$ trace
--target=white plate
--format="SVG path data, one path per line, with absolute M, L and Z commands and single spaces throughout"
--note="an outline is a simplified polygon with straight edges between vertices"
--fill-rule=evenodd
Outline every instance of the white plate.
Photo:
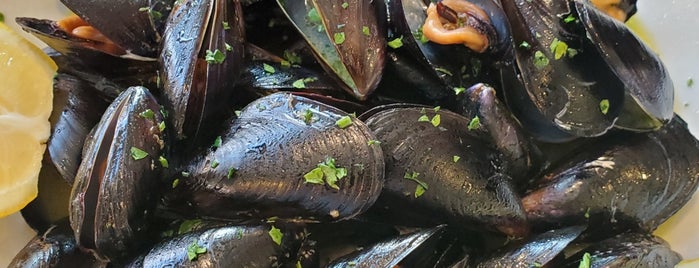
M 678 0 L 668 1 L 640 0 L 638 4 L 639 11 L 630 22 L 634 28 L 660 55 L 669 70 L 675 85 L 675 111 L 687 121 L 693 134 L 699 136 L 699 100 L 697 96 L 699 89 L 699 31 L 695 30 L 699 22 L 699 3 L 694 0 Z M 699 194 L 695 194 L 694 198 L 676 215 L 662 226 L 656 233 L 669 241 L 673 249 L 687 259 L 699 258 L 699 232 L 696 227 L 699 226 Z M 0 0 L 0 12 L 4 13 L 6 23 L 18 30 L 13 18 L 23 16 L 41 18 L 57 19 L 69 13 L 58 0 Z M 0 220 L 0 267 L 5 267 L 13 257 L 35 234 L 25 225 L 19 213 Z M 697 83 L 692 87 L 688 87 L 687 82 L 692 77 Z

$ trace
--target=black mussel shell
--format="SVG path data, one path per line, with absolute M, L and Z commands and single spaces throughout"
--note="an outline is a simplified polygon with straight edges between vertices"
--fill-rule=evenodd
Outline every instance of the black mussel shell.
M 243 226 L 225 226 L 196 230 L 165 239 L 140 256 L 131 261 L 125 267 L 134 268 L 179 267 L 279 267 L 286 262 L 288 257 L 283 250 L 284 240 L 291 238 L 275 227 L 255 226 L 251 227 Z M 274 235 L 280 235 L 282 245 L 277 244 L 273 239 Z M 275 229 L 281 233 L 273 235 L 270 231 Z
M 585 227 L 581 226 L 575 226 L 548 231 L 529 238 L 525 241 L 521 243 L 514 243 L 505 248 L 500 249 L 482 258 L 478 258 L 473 266 L 486 268 L 509 267 L 525 268 L 534 267 L 540 267 L 547 264 L 557 256 L 574 240 L 584 231 Z
M 443 225 L 428 229 L 416 231 L 412 233 L 403 235 L 377 243 L 342 257 L 330 263 L 327 267 L 443 267 L 448 267 L 459 260 L 466 251 L 457 245 L 457 239 L 448 233 L 446 226 Z
M 54 112 L 61 112 L 57 117 L 54 124 L 51 137 L 49 139 L 47 148 L 51 160 L 63 178 L 72 185 L 73 181 L 75 177 L 81 160 L 83 144 L 86 138 L 92 129 L 99 121 L 102 115 L 109 105 L 107 101 L 99 95 L 98 91 L 89 83 L 71 75 L 59 73 L 54 79 L 54 92 L 61 92 L 64 94 L 54 94 L 55 96 L 66 95 L 63 103 L 54 103 Z
M 115 0 L 105 1 L 83 0 L 61 0 L 65 5 L 89 24 L 97 29 L 108 38 L 124 49 L 126 53 L 146 57 L 154 58 L 157 54 L 159 46 L 160 36 L 157 30 L 155 21 L 160 21 L 165 19 L 168 15 L 167 1 L 163 1 L 164 4 L 155 5 L 160 1 L 138 0 Z
M 250 103 L 220 136 L 220 142 L 212 141 L 216 145 L 193 160 L 185 167 L 187 177 L 178 176 L 179 183 L 173 194 L 173 204 L 183 203 L 200 216 L 224 218 L 258 218 L 278 217 L 282 219 L 294 219 L 323 221 L 345 219 L 358 215 L 369 208 L 379 195 L 383 183 L 384 161 L 380 146 L 368 144 L 370 140 L 374 140 L 370 130 L 360 121 L 333 107 L 301 97 L 286 93 L 276 93 Z M 333 184 L 330 180 L 336 177 L 340 178 Z
M 351 0 L 343 2 L 334 2 L 314 0 L 310 1 L 277 1 L 283 11 L 308 43 L 322 67 L 335 78 L 344 89 L 359 100 L 365 100 L 374 90 L 381 79 L 384 65 L 386 45 L 385 34 L 385 23 L 377 17 L 377 9 L 383 7 L 376 1 Z
M 674 92 L 674 87 L 668 71 L 657 54 L 646 45 L 623 23 L 603 14 L 586 2 L 580 1 L 575 1 L 575 6 L 589 39 L 614 73 L 621 81 L 626 94 L 623 107 L 615 126 L 621 128 L 642 131 L 656 130 L 673 118 Z
M 370 212 L 376 217 L 403 225 L 424 226 L 447 222 L 474 229 L 499 231 L 514 236 L 524 236 L 528 231 L 526 220 L 521 204 L 508 176 L 501 173 L 502 154 L 491 146 L 488 141 L 479 137 L 473 126 L 469 129 L 472 120 L 451 112 L 437 109 L 413 107 L 414 108 L 391 108 L 377 112 L 366 120 L 367 125 L 373 130 L 383 150 L 386 163 L 386 177 L 383 192 Z
M 649 267 L 675 267 L 682 259 L 680 255 L 673 251 L 665 241 L 658 237 L 649 234 L 633 233 L 624 233 L 594 244 L 572 256 L 568 257 L 563 265 L 557 265 L 557 267 L 582 267 L 581 262 L 587 262 L 586 267 Z
M 75 241 L 74 236 L 67 219 L 63 219 L 32 239 L 27 244 L 14 258 L 7 267 L 12 268 L 45 267 L 106 267 L 106 263 L 99 261 L 89 254 L 82 252 Z
M 209 0 L 189 0 L 176 3 L 168 20 L 163 39 L 163 46 L 160 56 L 161 70 L 160 75 L 163 82 L 163 104 L 169 111 L 169 119 L 176 137 L 180 140 L 186 138 L 197 139 L 203 126 L 217 114 L 221 113 L 229 105 L 234 92 L 233 88 L 242 70 L 245 37 L 241 6 L 239 1 Z
M 503 94 L 507 104 L 526 130 L 536 138 L 544 141 L 555 142 L 569 141 L 577 137 L 595 137 L 606 133 L 615 123 L 624 104 L 624 94 L 623 85 L 610 69 L 594 46 L 585 36 L 585 30 L 577 26 L 577 22 L 566 20 L 570 14 L 575 19 L 575 11 L 570 1 L 516 0 L 501 0 L 502 6 L 509 20 L 515 48 L 516 70 L 514 74 L 510 68 L 502 69 Z
M 98 124 L 85 142 L 82 161 L 78 169 L 71 194 L 70 211 L 71 226 L 75 232 L 75 236 L 80 246 L 95 251 L 100 258 L 109 259 L 118 259 L 124 257 L 147 241 L 148 224 L 159 196 L 161 159 L 164 155 L 165 138 L 162 131 L 163 116 L 158 112 L 161 107 L 145 87 L 131 87 L 120 95 L 109 107 Z
M 587 146 L 567 157 L 539 179 L 539 185 L 532 187 L 522 201 L 529 220 L 538 226 L 569 225 L 589 222 L 591 233 L 613 233 L 630 228 L 651 231 L 680 209 L 691 197 L 699 185 L 699 168 L 695 165 L 699 160 L 699 142 L 690 134 L 686 124 L 676 115 L 674 120 L 658 131 L 642 134 L 616 133 L 597 143 Z

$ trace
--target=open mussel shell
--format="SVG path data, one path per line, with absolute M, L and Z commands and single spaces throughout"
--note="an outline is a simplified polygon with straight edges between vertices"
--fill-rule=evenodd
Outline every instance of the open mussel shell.
M 618 232 L 630 228 L 651 231 L 680 209 L 693 195 L 699 184 L 699 170 L 696 165 L 699 160 L 699 142 L 690 134 L 686 124 L 676 115 L 674 120 L 658 131 L 644 134 L 616 133 L 593 145 L 587 146 L 561 162 L 553 165 L 554 169 L 539 178 L 539 185 L 532 187 L 523 199 L 523 204 L 529 220 L 538 226 L 567 225 L 590 222 L 589 231 L 594 234 L 605 234 Z
M 143 57 L 155 58 L 159 47 L 160 35 L 156 29 L 156 21 L 164 20 L 168 15 L 169 9 L 167 4 L 155 4 L 161 1 L 137 0 L 115 0 L 105 1 L 83 0 L 61 0 L 65 5 L 79 16 L 90 25 L 99 30 L 102 34 L 125 50 L 127 54 L 131 54 Z
M 565 228 L 548 231 L 531 237 L 520 243 L 516 242 L 483 257 L 475 259 L 474 267 L 515 267 L 519 268 L 540 267 L 547 264 L 560 254 L 564 249 L 584 231 L 585 227 L 581 226 L 574 226 Z
M 376 204 L 370 211 L 373 217 L 403 225 L 426 226 L 447 222 L 474 229 L 498 231 L 513 236 L 523 236 L 529 231 L 522 206 L 508 176 L 501 173 L 501 154 L 484 139 L 479 138 L 477 133 L 469 129 L 470 119 L 449 111 L 429 108 L 411 107 L 413 108 L 391 108 L 377 112 L 366 120 L 367 125 L 371 128 L 381 144 L 386 162 L 386 178 L 383 191 Z
M 160 105 L 145 87 L 131 87 L 123 93 L 110 105 L 100 121 L 85 142 L 82 161 L 77 172 L 71 193 L 70 212 L 71 226 L 75 232 L 76 239 L 81 246 L 94 251 L 102 259 L 118 259 L 139 248 L 140 244 L 146 242 L 149 221 L 159 197 L 160 181 L 160 165 L 159 158 L 163 158 L 165 138 L 160 129 L 163 118 L 159 111 Z
M 123 267 L 138 268 L 177 267 L 281 267 L 288 257 L 284 255 L 283 247 L 275 242 L 270 234 L 270 228 L 262 226 L 225 226 L 193 231 L 168 238 L 154 246 L 144 254 L 129 262 Z M 282 243 L 290 237 L 282 234 Z
M 382 7 L 378 1 L 351 0 L 343 2 L 334 2 L 314 0 L 310 1 L 277 1 L 284 12 L 311 47 L 320 64 L 351 94 L 361 100 L 365 100 L 373 91 L 381 79 L 384 65 L 386 45 L 385 35 L 386 31 L 384 22 L 377 17 L 377 9 Z
M 234 93 L 233 88 L 241 71 L 244 54 L 244 25 L 241 8 L 239 1 L 210 0 L 189 0 L 176 3 L 168 20 L 163 39 L 163 47 L 160 56 L 161 69 L 160 73 L 163 84 L 163 104 L 169 111 L 169 119 L 177 139 L 191 138 L 196 139 L 203 124 L 228 106 Z
M 445 225 L 417 231 L 389 239 L 364 248 L 353 253 L 342 257 L 330 263 L 327 267 L 442 267 L 447 267 L 455 262 L 465 254 L 465 250 L 456 245 L 458 239 L 449 234 Z
M 673 83 L 666 68 L 658 56 L 646 45 L 624 24 L 602 13 L 585 1 L 574 1 L 577 12 L 590 40 L 613 72 L 621 81 L 626 92 L 622 110 L 615 125 L 620 128 L 642 131 L 655 130 L 671 120 L 673 116 L 674 92 Z
M 278 217 L 282 219 L 293 219 L 325 221 L 350 218 L 367 210 L 377 198 L 383 184 L 384 162 L 380 146 L 368 144 L 374 137 L 370 130 L 360 121 L 333 107 L 305 98 L 286 93 L 276 93 L 252 102 L 242 110 L 237 119 L 220 134 L 220 144 L 198 156 L 184 168 L 188 177 L 179 177 L 179 184 L 175 189 L 174 197 L 192 206 L 191 210 L 202 216 L 225 218 L 258 218 Z M 333 184 L 326 173 L 333 171 L 347 174 L 334 176 L 340 178 Z
M 551 142 L 560 142 L 570 140 L 576 137 L 595 137 L 606 133 L 615 123 L 624 103 L 624 94 L 623 85 L 609 68 L 593 44 L 586 39 L 584 30 L 576 28 L 576 21 L 566 22 L 567 15 L 575 13 L 570 1 L 512 0 L 500 1 L 510 23 L 515 48 L 516 74 L 506 74 L 512 70 L 503 69 L 503 94 L 508 105 L 527 131 L 540 140 Z
M 82 252 L 78 246 L 69 225 L 68 218 L 62 220 L 57 222 L 45 231 L 43 231 L 38 235 L 28 242 L 26 246 L 15 256 L 8 266 L 10 268 L 47 267 L 106 267 L 106 263 L 99 261 L 89 254 Z
M 673 251 L 665 241 L 659 237 L 650 234 L 632 233 L 624 233 L 594 244 L 567 258 L 564 264 L 559 264 L 555 267 L 582 267 L 581 261 L 587 261 L 586 267 L 649 267 L 675 267 L 682 259 L 680 255 Z M 589 258 L 584 257 L 585 254 L 589 254 Z
M 453 87 L 467 87 L 480 82 L 489 82 L 491 64 L 496 63 L 504 54 L 508 54 L 512 51 L 508 24 L 504 14 L 499 6 L 490 0 L 483 0 L 469 1 L 475 6 L 481 9 L 489 16 L 491 32 L 488 37 L 489 41 L 488 49 L 482 54 L 473 51 L 463 45 L 442 45 L 426 40 L 422 34 L 422 28 L 427 17 L 426 12 L 429 3 L 421 0 L 386 0 L 385 2 L 391 34 L 396 38 L 401 38 L 403 45 L 398 51 L 402 55 L 398 57 L 412 57 L 423 72 L 421 76 L 429 76 L 438 78 L 441 83 L 440 87 L 431 89 L 445 92 L 453 97 Z M 388 61 L 392 64 L 405 64 L 401 61 Z

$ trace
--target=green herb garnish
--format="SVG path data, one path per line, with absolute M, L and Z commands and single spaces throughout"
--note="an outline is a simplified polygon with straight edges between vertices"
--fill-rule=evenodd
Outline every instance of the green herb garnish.
M 230 28 L 229 23 L 227 21 L 223 21 L 222 24 L 224 30 L 229 30 Z
M 343 2 L 341 5 L 341 6 L 343 9 L 347 9 L 349 5 L 347 2 Z
M 182 234 L 190 232 L 195 228 L 201 225 L 202 221 L 203 220 L 197 219 L 193 219 L 195 220 L 186 220 L 182 222 L 179 226 L 177 233 L 178 234 Z
M 418 177 L 420 173 L 413 171 L 412 173 L 408 172 L 405 173 L 404 178 L 413 181 L 418 184 L 417 185 L 414 194 L 415 198 L 419 198 L 422 194 L 423 195 L 426 190 L 428 190 L 428 185 L 424 182 L 418 179 Z
M 187 248 L 187 255 L 189 260 L 191 261 L 196 260 L 198 256 L 207 252 L 207 250 L 205 247 L 199 246 L 197 241 L 195 239 Z
M 310 109 L 306 109 L 304 112 L 303 118 L 305 123 L 307 124 L 311 124 L 312 123 L 313 113 Z
M 460 160 L 460 156 L 454 155 L 452 159 L 454 163 L 458 162 Z
M 179 185 L 179 180 L 177 177 L 174 181 L 173 179 L 172 186 L 173 190 L 175 188 Z
M 219 166 L 220 163 L 216 160 L 215 159 L 211 162 L 210 166 L 213 170 L 214 169 Z
M 588 219 L 589 219 L 590 215 L 590 208 L 588 207 L 584 215 L 585 218 Z
M 398 38 L 396 38 L 388 42 L 387 45 L 392 48 L 395 49 L 399 48 L 403 46 L 402 40 L 402 36 Z
M 301 64 L 302 61 L 300 56 L 298 55 L 294 52 L 287 50 L 286 49 L 283 53 L 283 58 L 289 62 L 291 64 Z
M 147 119 L 154 119 L 154 117 L 155 113 L 150 109 L 146 109 L 146 110 L 140 113 L 139 116 L 140 116 Z
M 159 156 L 159 161 L 162 167 L 165 168 L 169 168 L 169 164 L 167 159 L 163 156 Z
M 279 229 L 272 225 L 272 227 L 268 233 L 271 238 L 277 245 L 281 245 L 283 235 L 280 229 Z
M 429 40 L 423 33 L 422 28 L 418 28 L 413 34 L 414 38 L 418 40 L 423 44 L 429 42 Z
M 576 22 L 574 21 L 578 20 L 572 15 L 574 14 L 570 14 L 562 20 L 566 23 Z
M 534 54 L 534 66 L 538 69 L 540 70 L 546 67 L 549 63 L 549 59 L 540 51 L 536 51 Z
M 429 122 L 430 120 L 428 116 L 423 114 L 424 115 L 422 115 L 418 118 L 418 122 Z
M 687 87 L 692 87 L 694 83 L 694 80 L 691 78 L 690 77 L 687 81 Z
M 352 121 L 350 116 L 344 116 L 342 117 L 336 121 L 335 125 L 342 129 L 349 127 L 351 124 L 352 126 Z
M 221 136 L 217 136 L 215 139 L 213 145 L 212 143 L 212 148 L 216 149 L 220 147 L 222 143 L 222 139 Z
M 381 142 L 377 140 L 370 140 L 366 143 L 370 146 L 373 145 L 377 145 L 381 144 Z
M 599 104 L 600 111 L 605 115 L 607 114 L 610 107 L 610 104 L 608 99 L 602 99 Z
M 227 51 L 232 51 L 232 46 L 227 43 L 224 43 L 225 49 Z
M 264 69 L 266 73 L 268 73 L 272 74 L 276 71 L 273 66 L 266 63 L 263 63 L 262 65 L 262 69 Z
M 456 96 L 457 94 L 457 96 L 465 92 L 466 89 L 463 87 L 454 87 L 453 89 L 455 93 Z
M 140 160 L 148 156 L 148 153 L 136 147 L 131 147 L 130 150 L 131 155 L 134 160 Z
M 480 123 L 480 119 L 478 116 L 474 116 L 471 120 L 468 125 L 468 130 L 474 130 L 480 128 L 481 124 Z
M 371 36 L 370 28 L 366 26 L 363 26 L 362 29 L 362 33 L 366 36 Z
M 153 19 L 158 20 L 161 18 L 162 18 L 162 14 L 159 11 L 151 9 L 150 7 L 142 7 L 138 9 L 138 11 L 145 12 L 147 12 Z
M 579 267 L 580 268 L 590 268 L 591 266 L 591 255 L 587 252 L 585 252 L 580 262 Z
M 318 79 L 314 77 L 308 77 L 310 78 L 306 78 L 295 80 L 292 84 L 292 86 L 295 88 L 306 88 L 306 84 L 304 83 L 316 81 Z
M 159 123 L 158 126 L 160 132 L 162 132 L 166 129 L 166 125 L 164 121 L 163 121 Z
M 441 116 L 438 114 L 436 114 L 430 121 L 434 127 L 436 127 L 440 125 L 441 121 Z
M 305 183 L 322 184 L 327 183 L 330 187 L 339 190 L 339 186 L 335 183 L 347 175 L 347 169 L 335 165 L 335 159 L 328 157 L 315 168 L 304 175 Z
M 530 49 L 531 47 L 531 46 L 528 42 L 524 41 L 522 41 L 519 46 L 520 47 L 527 49 Z
M 334 39 L 334 43 L 338 45 L 343 44 L 345 40 L 345 33 L 343 32 L 337 32 L 339 33 L 334 33 L 333 37 Z
M 190 173 L 187 171 L 182 171 L 181 173 L 181 177 L 182 176 L 186 178 L 190 176 Z
M 236 171 L 238 170 L 236 169 L 231 167 L 228 171 L 227 176 L 228 179 L 230 179 L 234 176 Z
M 556 38 L 554 38 L 554 39 L 550 45 L 550 50 L 554 55 L 554 59 L 557 60 L 561 59 L 561 58 L 567 54 L 568 50 L 568 46 L 565 42 L 561 41 Z
M 206 50 L 206 52 L 205 59 L 207 63 L 212 64 L 222 64 L 225 59 L 226 55 L 218 49 L 214 50 L 216 51 Z

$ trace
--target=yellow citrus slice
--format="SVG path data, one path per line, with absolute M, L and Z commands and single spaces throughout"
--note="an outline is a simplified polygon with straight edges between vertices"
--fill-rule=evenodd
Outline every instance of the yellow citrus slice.
M 0 199 L 0 218 L 18 211 L 37 196 L 38 177 L 41 166 L 41 161 L 50 132 L 50 125 L 48 119 L 52 109 L 52 81 L 57 68 L 54 62 L 38 48 L 9 28 L 4 24 L 0 22 Z

